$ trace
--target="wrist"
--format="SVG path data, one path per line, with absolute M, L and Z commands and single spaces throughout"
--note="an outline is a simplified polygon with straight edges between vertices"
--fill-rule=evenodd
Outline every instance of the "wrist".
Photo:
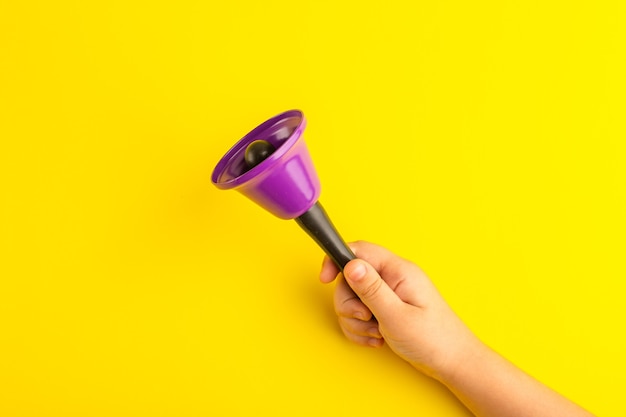
M 489 356 L 491 349 L 487 346 L 474 335 L 468 332 L 462 339 L 454 342 L 454 346 L 445 360 L 441 361 L 440 365 L 434 368 L 431 377 L 448 386 L 452 385 L 467 372 L 469 368 L 478 366 Z

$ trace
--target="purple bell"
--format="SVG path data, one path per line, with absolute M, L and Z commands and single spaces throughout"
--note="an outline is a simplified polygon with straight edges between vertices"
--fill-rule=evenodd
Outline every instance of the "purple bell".
M 296 220 L 301 227 L 309 234 L 342 270 L 347 262 L 355 257 L 337 232 L 318 200 L 321 190 L 321 186 L 302 135 L 307 121 L 300 110 L 289 110 L 266 121 L 251 131 L 235 144 L 219 161 L 212 174 L 212 181 L 219 189 L 235 189 L 279 218 Z

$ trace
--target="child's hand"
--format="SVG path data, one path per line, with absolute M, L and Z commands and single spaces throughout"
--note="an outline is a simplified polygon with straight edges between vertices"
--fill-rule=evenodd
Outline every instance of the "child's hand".
M 377 245 L 365 242 L 357 242 L 349 245 L 359 259 L 350 261 L 345 267 L 343 276 L 329 258 L 325 259 L 319 279 L 325 283 L 338 279 L 334 299 L 334 303 L 340 326 L 348 339 L 362 345 L 378 347 L 386 342 L 395 353 L 426 374 L 438 378 L 451 371 L 481 344 L 447 304 L 424 272 L 414 264 Z
M 421 371 L 437 379 L 445 385 L 478 417 L 518 417 L 523 416 L 550 417 L 590 417 L 590 413 L 529 376 L 479 341 L 448 306 L 427 276 L 414 264 L 379 246 L 365 242 L 358 242 L 350 245 L 357 257 L 345 266 L 343 276 L 329 258 L 325 259 L 320 276 L 321 281 L 327 283 L 338 279 L 334 300 L 335 307 L 342 330 L 349 339 L 361 345 L 380 346 L 386 341 L 393 351 Z

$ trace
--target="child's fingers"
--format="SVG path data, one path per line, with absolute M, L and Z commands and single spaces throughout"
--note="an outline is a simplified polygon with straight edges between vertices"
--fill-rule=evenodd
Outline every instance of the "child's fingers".
M 342 327 L 343 332 L 347 339 L 357 344 L 362 346 L 375 347 L 380 347 L 384 345 L 384 339 L 358 335 L 352 333 L 348 331 Z
M 346 331 L 354 335 L 375 338 L 379 339 L 383 337 L 382 336 L 379 330 L 378 323 L 374 320 L 364 321 L 352 318 L 344 317 L 339 317 L 339 322 L 341 327 Z
M 395 265 L 401 258 L 396 254 L 381 246 L 364 241 L 350 242 L 349 245 L 357 257 L 366 261 L 373 266 L 375 270 L 382 275 L 385 275 L 385 270 Z
M 349 261 L 344 269 L 344 273 L 351 287 L 360 298 L 361 302 L 369 308 L 376 316 L 379 320 L 392 322 L 397 319 L 399 314 L 401 313 L 400 309 L 404 304 L 397 294 L 393 291 L 372 266 L 372 265 L 361 259 L 357 259 Z
M 372 318 L 372 314 L 368 307 L 361 301 L 347 284 L 342 274 L 338 274 L 337 283 L 334 295 L 334 302 L 336 314 L 341 317 L 355 318 L 366 322 Z
M 340 272 L 338 268 L 331 259 L 327 256 L 325 256 L 322 263 L 322 267 L 320 273 L 319 278 L 322 283 L 329 283 L 333 281 L 336 277 L 339 272 Z

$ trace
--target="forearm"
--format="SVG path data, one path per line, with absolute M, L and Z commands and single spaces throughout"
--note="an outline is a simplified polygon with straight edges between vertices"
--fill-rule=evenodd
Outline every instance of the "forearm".
M 476 342 L 462 361 L 453 369 L 441 374 L 438 379 L 445 385 L 478 417 L 584 417 L 593 415 L 567 399 L 531 377 L 498 354 L 480 342 Z
M 345 280 L 340 280 L 335 290 L 335 308 L 340 317 L 340 324 L 345 334 L 357 343 L 370 346 L 381 339 L 372 337 L 372 322 L 364 320 L 365 312 L 372 314 L 377 318 L 376 334 L 382 335 L 393 351 L 420 371 L 437 379 L 445 385 L 478 417 L 589 417 L 591 414 L 529 376 L 482 343 L 453 312 L 421 269 L 381 247 L 364 242 L 354 243 L 354 250 L 358 258 L 349 262 L 342 273 Z M 319 278 L 324 282 L 330 282 L 337 275 L 338 269 L 328 260 Z

